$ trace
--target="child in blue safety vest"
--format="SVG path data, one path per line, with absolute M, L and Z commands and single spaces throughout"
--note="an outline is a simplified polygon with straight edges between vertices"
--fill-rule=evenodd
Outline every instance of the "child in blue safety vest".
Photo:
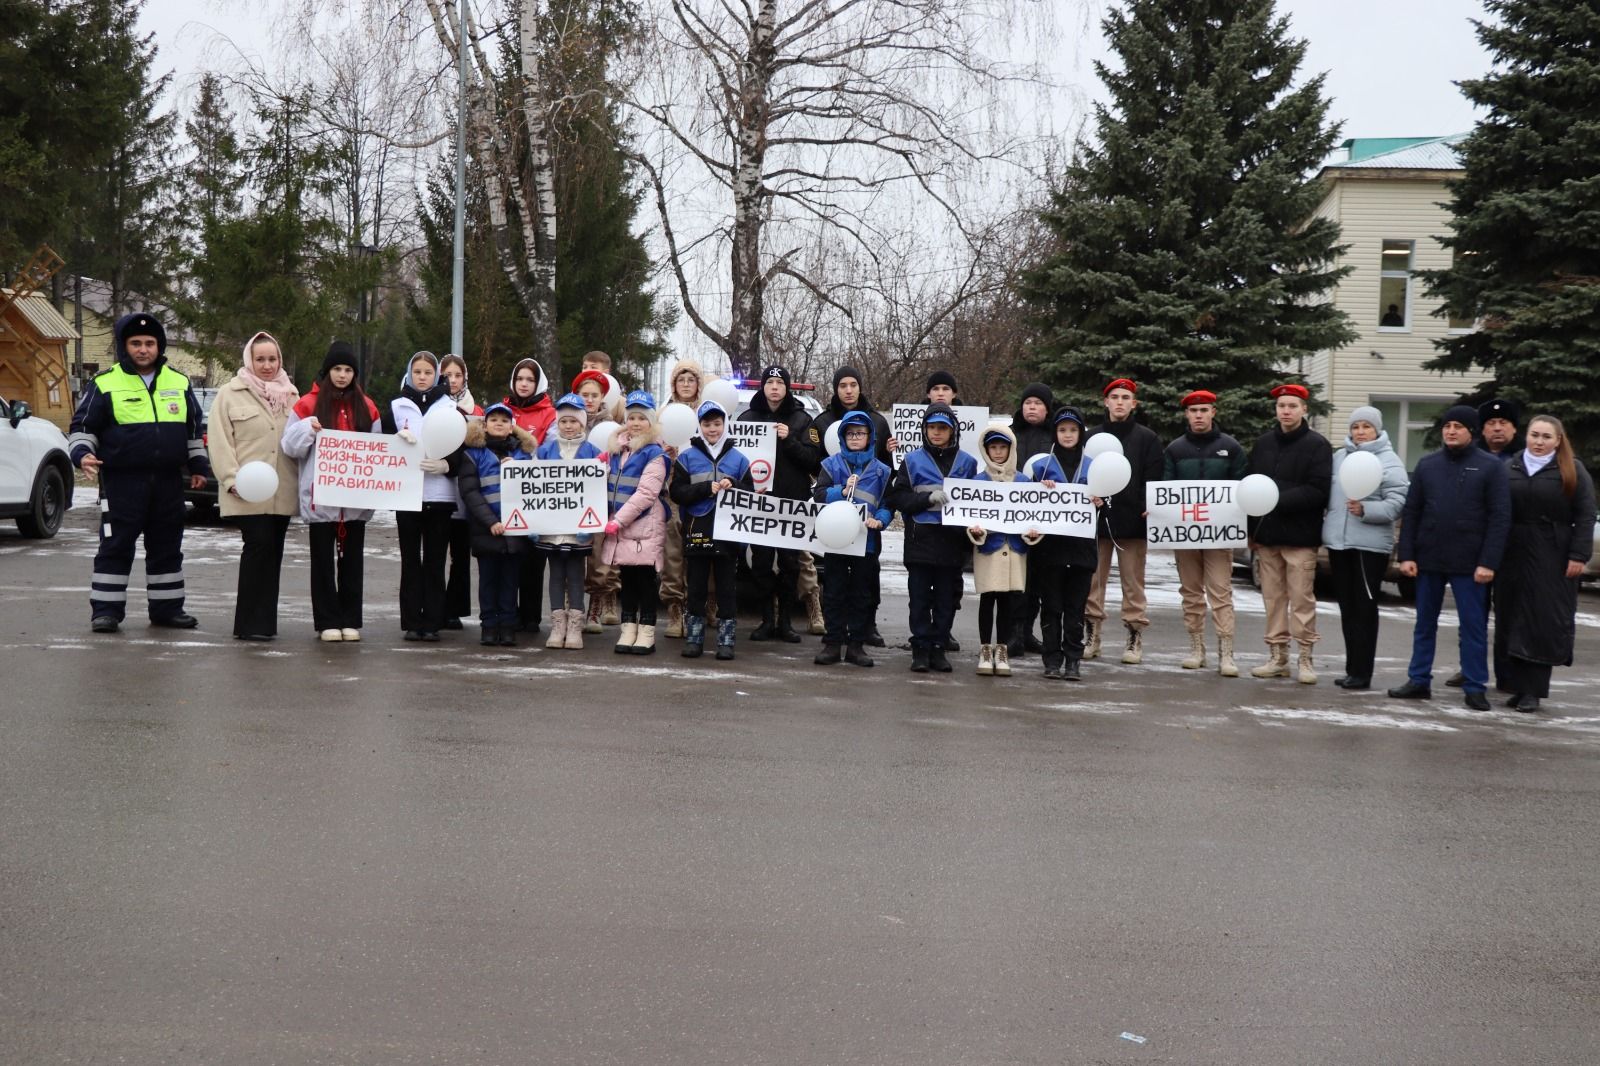
M 481 645 L 510 647 L 516 644 L 518 589 L 521 571 L 521 554 L 528 549 L 527 537 L 506 535 L 501 516 L 500 465 L 509 460 L 529 460 L 534 444 L 531 434 L 516 425 L 514 412 L 507 404 L 497 403 L 486 410 L 484 420 L 468 422 L 465 445 L 458 455 L 454 471 L 467 519 L 471 552 L 478 562 Z
M 966 531 L 974 546 L 974 582 L 979 595 L 979 632 L 981 645 L 977 673 L 986 676 L 1011 676 L 1008 647 L 1011 634 L 1013 595 L 1027 589 L 1027 550 L 1042 539 L 1038 532 L 1030 530 L 1021 534 L 989 532 L 980 525 L 973 525 Z M 985 458 L 984 469 L 977 476 L 976 480 L 1001 482 L 1028 481 L 1028 476 L 1018 470 L 1014 434 L 1009 428 L 994 426 L 985 431 L 982 441 Z
M 873 419 L 867 412 L 851 410 L 840 419 L 840 451 L 824 460 L 813 490 L 815 500 L 826 504 L 842 500 L 867 506 L 865 523 L 869 531 L 866 556 L 859 557 L 830 552 L 826 554 L 822 585 L 825 631 L 822 648 L 813 661 L 819 665 L 834 665 L 843 660 L 863 668 L 875 665 L 863 648 L 873 624 L 872 614 L 879 582 L 881 531 L 893 517 L 886 501 L 891 469 L 876 458 L 877 443 Z
M 593 534 L 588 533 L 540 535 L 534 545 L 546 557 L 549 585 L 549 601 L 552 622 L 545 648 L 581 650 L 583 646 L 586 566 L 592 550 Z M 540 460 L 598 460 L 602 454 L 586 439 L 587 423 L 585 401 L 575 393 L 568 393 L 555 402 L 556 417 L 554 429 L 537 449 L 536 458 Z
M 663 563 L 668 508 L 662 497 L 671 463 L 657 439 L 656 402 L 649 392 L 637 389 L 626 397 L 624 425 L 614 433 L 608 449 L 609 471 L 607 486 L 609 520 L 605 528 L 601 563 L 619 568 L 621 633 L 614 649 L 618 654 L 653 654 L 659 595 L 659 571 Z
M 1030 584 L 1039 592 L 1044 677 L 1053 680 L 1081 681 L 1080 663 L 1084 652 L 1084 620 L 1086 604 L 1099 559 L 1096 538 L 1047 535 L 1029 553 Z M 1055 441 L 1047 457 L 1032 470 L 1032 479 L 1054 489 L 1057 484 L 1086 484 L 1092 459 L 1084 454 L 1085 425 L 1083 416 L 1076 407 L 1062 406 L 1052 415 L 1051 422 Z
M 891 480 L 888 496 L 889 506 L 905 515 L 904 556 L 908 577 L 913 672 L 950 672 L 952 667 L 945 653 L 963 587 L 963 568 L 971 547 L 963 528 L 943 525 L 941 515 L 946 496 L 943 485 L 946 478 L 971 479 L 978 473 L 975 459 L 959 450 L 958 422 L 950 405 L 932 402 L 923 413 L 923 446 L 907 453 L 903 463 Z
M 686 583 L 683 657 L 700 658 L 704 647 L 708 589 L 714 578 L 718 616 L 716 659 L 725 661 L 735 658 L 736 580 L 739 545 L 713 539 L 716 506 L 721 493 L 733 487 L 753 492 L 749 460 L 725 437 L 727 412 L 720 404 L 707 400 L 697 408 L 699 432 L 679 454 L 671 481 L 670 497 L 680 508 Z

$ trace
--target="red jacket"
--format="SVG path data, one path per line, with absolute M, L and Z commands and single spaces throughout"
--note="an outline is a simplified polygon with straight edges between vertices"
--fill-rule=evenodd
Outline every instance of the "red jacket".
M 512 390 L 501 402 L 512 408 L 516 425 L 531 434 L 537 444 L 543 442 L 551 426 L 556 421 L 557 413 L 550 397 L 548 379 L 543 370 L 535 360 L 523 359 L 513 368 L 511 382 L 507 387 Z M 514 393 L 514 383 L 517 370 L 528 365 L 537 371 L 537 383 L 533 395 L 527 399 L 518 399 Z

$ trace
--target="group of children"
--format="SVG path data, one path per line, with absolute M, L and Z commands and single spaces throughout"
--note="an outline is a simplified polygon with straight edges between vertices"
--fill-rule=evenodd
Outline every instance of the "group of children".
M 324 413 L 286 436 L 285 449 L 307 461 L 320 426 L 385 430 L 413 440 L 435 404 L 454 404 L 468 420 L 464 445 L 448 459 L 424 459 L 424 503 L 420 512 L 399 512 L 401 622 L 407 640 L 435 641 L 458 617 L 450 595 L 447 556 L 452 544 L 463 545 L 477 561 L 482 645 L 515 646 L 518 631 L 535 628 L 547 578 L 551 649 L 576 649 L 605 622 L 620 625 L 616 653 L 648 656 L 656 650 L 664 571 L 681 566 L 681 620 L 672 620 L 685 658 L 701 657 L 710 631 L 719 661 L 735 657 L 739 560 L 747 545 L 714 536 L 717 498 L 731 488 L 753 490 L 751 464 L 729 437 L 730 410 L 700 398 L 700 380 L 675 371 L 671 401 L 692 406 L 698 430 L 683 449 L 668 448 L 660 439 L 657 399 L 642 389 L 624 395 L 594 352 L 565 394 L 551 401 L 542 370 L 530 359 L 516 365 L 506 398 L 479 409 L 467 389 L 464 363 L 419 351 L 409 362 L 402 388 L 380 420 L 350 371 L 351 358 L 331 352 L 307 407 Z M 905 519 L 904 559 L 909 585 L 912 672 L 948 672 L 964 571 L 971 562 L 979 595 L 979 674 L 1009 676 L 1014 599 L 1028 589 L 1039 598 L 1045 677 L 1077 680 L 1083 651 L 1083 610 L 1098 555 L 1091 539 L 947 527 L 941 519 L 945 479 L 1028 480 L 1012 430 L 993 426 L 984 433 L 982 465 L 960 449 L 954 380 L 942 372 L 931 377 L 920 442 L 887 441 L 905 454 L 898 471 L 886 463 L 886 423 L 854 385 L 857 402 L 827 418 L 838 423 L 839 447 L 831 456 L 795 399 L 786 369 L 766 367 L 745 419 L 775 421 L 779 445 L 771 487 L 826 503 L 848 501 L 864 508 L 868 548 L 863 556 L 827 552 L 820 561 L 823 642 L 815 663 L 874 666 L 866 647 L 875 643 L 882 533 L 898 511 Z M 604 532 L 532 536 L 506 535 L 500 505 L 502 463 L 524 459 L 599 460 L 608 466 Z M 339 535 L 312 538 L 314 615 L 323 640 L 358 639 L 359 623 L 359 560 L 360 529 L 369 514 L 340 512 L 318 517 L 338 523 Z M 796 639 L 790 621 L 800 570 L 791 552 L 750 551 L 765 609 L 754 639 Z M 1065 406 L 1052 413 L 1053 447 L 1032 475 L 1047 484 L 1087 481 L 1083 416 Z M 589 440 L 595 425 L 608 419 L 621 423 L 603 444 Z M 615 620 L 604 618 L 610 596 L 615 596 Z

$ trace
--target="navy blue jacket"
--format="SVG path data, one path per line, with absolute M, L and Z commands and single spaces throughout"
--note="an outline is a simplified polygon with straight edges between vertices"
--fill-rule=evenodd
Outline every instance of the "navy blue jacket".
M 869 514 L 887 528 L 894 513 L 886 498 L 892 472 L 889 466 L 877 458 L 877 425 L 872 413 L 862 412 L 853 422 L 866 416 L 868 432 L 872 435 L 866 449 L 854 452 L 842 446 L 839 452 L 824 459 L 813 489 L 813 497 L 817 502 L 828 503 L 844 500 L 844 486 L 852 475 L 858 478 L 856 489 L 852 497 L 853 501 L 867 506 Z M 881 532 L 873 529 L 869 532 L 867 550 L 870 556 L 881 552 Z
M 1415 561 L 1420 570 L 1456 575 L 1472 573 L 1477 567 L 1499 570 L 1511 525 L 1511 507 L 1506 465 L 1483 450 L 1469 445 L 1459 450 L 1443 448 L 1424 457 L 1414 470 L 1402 515 L 1398 557 L 1401 562 Z

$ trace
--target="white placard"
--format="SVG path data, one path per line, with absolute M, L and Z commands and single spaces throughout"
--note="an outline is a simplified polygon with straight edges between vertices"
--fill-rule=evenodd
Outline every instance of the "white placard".
M 892 454 L 894 468 L 898 469 L 902 464 L 904 454 L 922 446 L 923 439 L 922 428 L 924 414 L 928 405 L 896 404 L 891 407 L 890 430 L 899 445 Z M 959 425 L 959 448 L 982 462 L 982 435 L 989 423 L 989 408 L 982 406 L 964 406 L 952 407 Z
M 520 460 L 502 464 L 500 471 L 500 507 L 506 535 L 552 535 L 602 532 L 607 521 L 606 492 L 607 464 L 598 460 Z
M 775 432 L 776 423 L 733 420 L 726 422 L 725 435 L 736 449 L 740 451 L 750 461 L 752 483 L 758 491 L 766 491 L 771 486 L 775 471 L 777 440 Z
M 845 548 L 827 548 L 814 538 L 815 515 L 826 505 L 807 499 L 791 499 L 737 489 L 728 489 L 717 495 L 713 539 L 786 549 L 865 557 L 869 534 L 864 525 L 855 541 Z M 865 519 L 866 505 L 856 505 Z
M 1087 486 L 1059 482 L 1054 489 L 1032 482 L 999 482 L 947 478 L 942 485 L 948 498 L 941 512 L 941 524 L 966 528 L 977 526 L 989 532 L 1022 534 L 1031 530 L 1044 534 L 1092 538 L 1096 536 L 1094 507 Z
M 1148 482 L 1146 486 L 1147 542 L 1150 548 L 1171 549 L 1231 549 L 1247 545 L 1246 515 L 1237 501 L 1238 482 L 1229 480 Z
M 422 510 L 423 474 L 420 464 L 424 457 L 422 443 L 408 443 L 398 436 L 323 429 L 317 433 L 311 459 L 314 464 L 311 498 L 314 506 L 319 508 L 376 509 L 403 511 Z

